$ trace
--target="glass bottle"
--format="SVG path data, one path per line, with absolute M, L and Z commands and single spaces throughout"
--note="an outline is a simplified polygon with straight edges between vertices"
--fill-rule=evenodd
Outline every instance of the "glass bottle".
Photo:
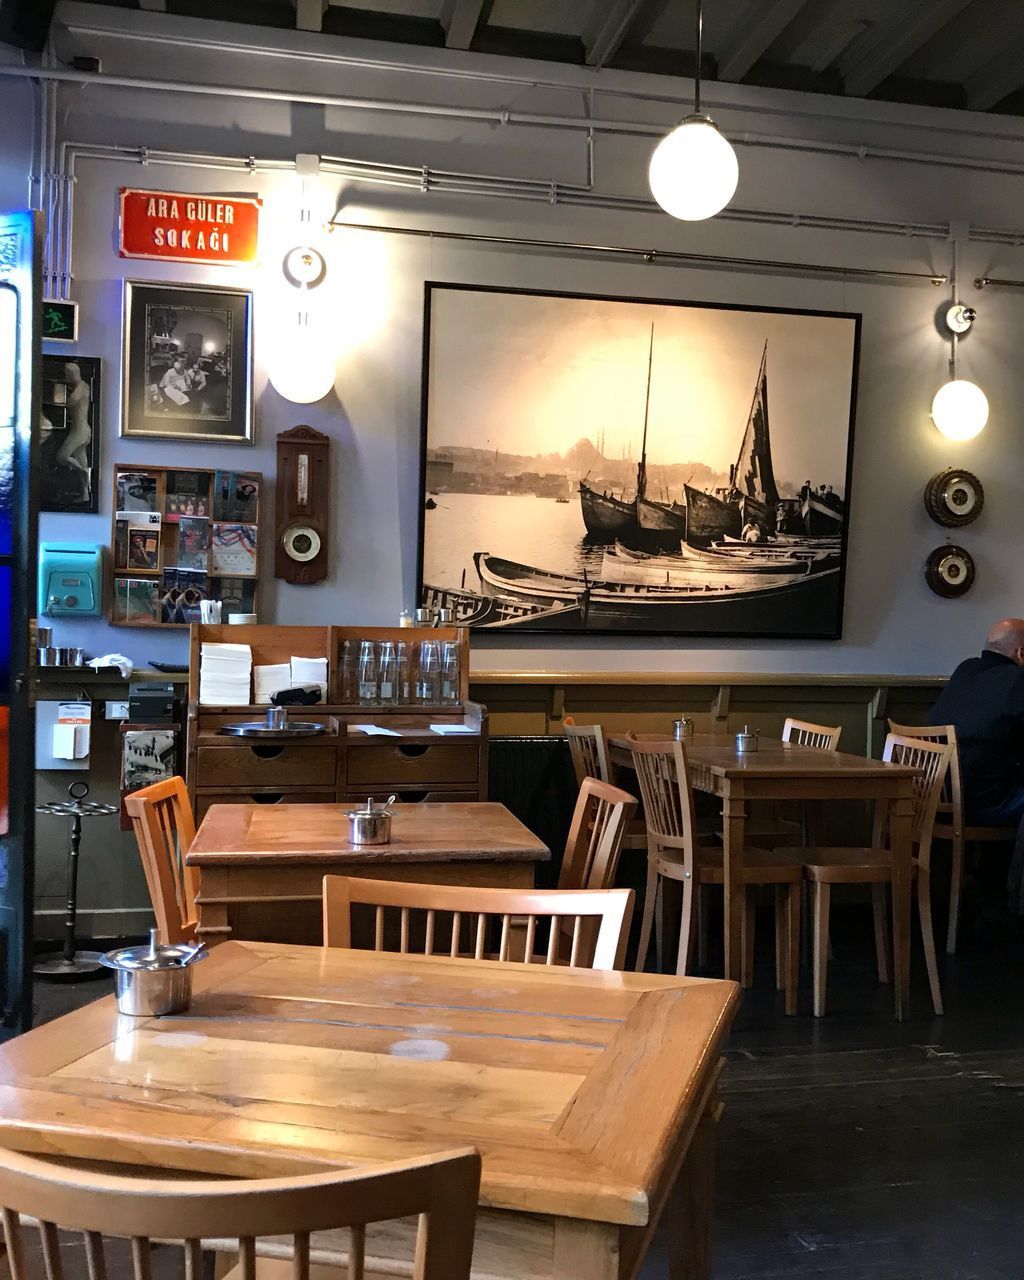
M 342 645 L 341 668 L 341 681 L 340 700 L 342 704 L 354 704 L 357 700 L 357 668 L 355 644 L 353 640 L 345 640 Z
M 414 616 L 412 611 L 408 609 L 402 609 L 400 613 L 399 624 L 401 628 L 412 628 L 414 625 Z
M 360 650 L 358 668 L 358 701 L 361 706 L 378 703 L 378 669 L 374 642 L 370 640 L 363 640 L 360 645 Z
M 450 705 L 458 704 L 461 700 L 460 661 L 460 645 L 458 641 L 446 641 L 443 646 L 442 655 L 441 678 L 441 702 Z
M 379 700 L 382 705 L 397 705 L 399 690 L 396 653 L 394 641 L 382 641 L 380 645 L 379 676 Z
M 416 680 L 416 702 L 423 704 L 435 704 L 439 703 L 440 685 L 440 654 L 438 641 L 427 640 L 420 643 L 418 670 Z
M 398 701 L 402 704 L 411 704 L 414 700 L 412 648 L 410 642 L 400 641 L 397 647 L 397 669 Z

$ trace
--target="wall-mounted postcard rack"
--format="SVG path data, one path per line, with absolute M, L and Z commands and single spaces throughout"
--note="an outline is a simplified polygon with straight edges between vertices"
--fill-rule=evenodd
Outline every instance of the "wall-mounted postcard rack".
M 232 613 L 257 613 L 258 546 L 262 474 L 253 472 L 117 464 L 114 469 L 114 510 L 112 515 L 110 621 L 116 625 L 142 626 L 183 625 L 201 622 L 201 600 L 222 600 L 224 620 Z

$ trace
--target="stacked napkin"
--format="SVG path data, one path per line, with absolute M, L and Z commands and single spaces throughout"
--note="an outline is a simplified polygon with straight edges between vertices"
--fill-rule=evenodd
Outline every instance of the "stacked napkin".
M 200 703 L 207 705 L 230 706 L 244 706 L 250 704 L 252 672 L 253 668 L 251 647 L 245 644 L 204 642 L 201 647 L 200 676 Z

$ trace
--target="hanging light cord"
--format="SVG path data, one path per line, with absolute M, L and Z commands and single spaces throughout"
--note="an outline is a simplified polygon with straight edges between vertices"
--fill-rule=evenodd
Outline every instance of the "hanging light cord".
M 953 305 L 958 304 L 960 299 L 958 277 L 958 241 L 955 235 L 952 239 L 950 279 Z M 956 380 L 957 374 L 958 334 L 954 329 L 951 333 L 950 371 L 951 379 Z
M 694 81 L 694 115 L 701 115 L 701 72 L 702 50 L 702 0 L 697 0 L 695 22 L 695 58 Z

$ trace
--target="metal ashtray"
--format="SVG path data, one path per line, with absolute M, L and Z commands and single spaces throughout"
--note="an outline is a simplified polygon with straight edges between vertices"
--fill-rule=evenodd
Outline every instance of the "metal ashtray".
M 116 976 L 116 1000 L 119 1013 L 130 1016 L 145 1017 L 168 1015 L 185 1011 L 190 1006 L 192 985 L 192 965 L 207 958 L 203 943 L 193 944 L 160 945 L 157 941 L 158 930 L 152 928 L 148 945 L 124 948 L 110 952 L 101 957 L 100 963 L 114 971 Z
M 318 722 L 289 720 L 284 708 L 275 706 L 267 709 L 265 720 L 222 725 L 217 732 L 229 736 L 265 738 L 291 738 L 317 736 L 326 732 L 326 726 Z
M 349 840 L 354 845 L 378 845 L 390 843 L 391 834 L 391 808 L 397 797 L 393 795 L 382 805 L 375 805 L 372 798 L 368 798 L 366 808 L 344 811 L 343 816 L 349 821 Z

